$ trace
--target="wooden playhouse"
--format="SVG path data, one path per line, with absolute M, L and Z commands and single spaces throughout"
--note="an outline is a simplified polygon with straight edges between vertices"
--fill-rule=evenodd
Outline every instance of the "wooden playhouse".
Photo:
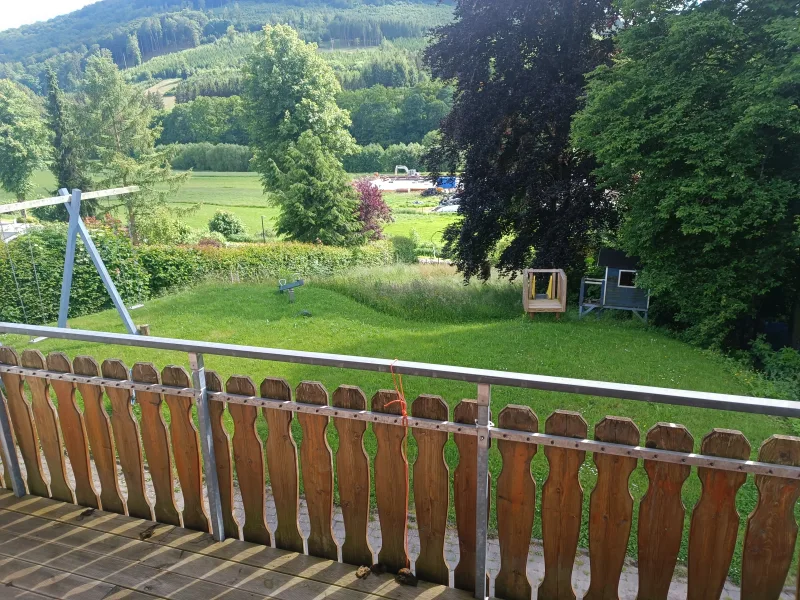
M 558 314 L 566 312 L 567 285 L 567 279 L 564 271 L 560 269 L 525 269 L 523 273 L 523 307 L 526 313 L 531 317 L 536 313 L 554 313 Z

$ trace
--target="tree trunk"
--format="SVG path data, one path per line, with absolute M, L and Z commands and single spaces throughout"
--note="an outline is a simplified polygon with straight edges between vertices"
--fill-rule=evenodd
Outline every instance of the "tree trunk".
M 136 228 L 136 217 L 135 212 L 132 205 L 128 205 L 127 209 L 128 211 L 128 222 L 129 234 L 131 241 L 134 246 L 138 245 L 138 234 Z
M 793 348 L 800 350 L 800 300 L 796 300 L 794 305 L 793 316 L 791 326 L 791 343 Z

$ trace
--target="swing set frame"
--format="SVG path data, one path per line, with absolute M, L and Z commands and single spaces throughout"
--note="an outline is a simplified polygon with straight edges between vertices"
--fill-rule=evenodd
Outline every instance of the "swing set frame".
M 0 214 L 4 214 L 49 206 L 65 204 L 69 215 L 69 221 L 59 308 L 58 327 L 66 329 L 75 258 L 77 238 L 80 237 L 128 333 L 134 335 L 138 333 L 137 329 L 87 229 L 80 216 L 80 206 L 82 200 L 96 199 L 129 194 L 140 191 L 138 185 L 128 187 L 109 189 L 85 193 L 78 189 L 73 189 L 71 193 L 65 188 L 60 189 L 56 197 L 0 205 Z

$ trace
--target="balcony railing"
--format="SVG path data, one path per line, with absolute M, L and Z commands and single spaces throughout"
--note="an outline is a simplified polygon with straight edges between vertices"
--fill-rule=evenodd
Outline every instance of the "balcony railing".
M 488 465 L 489 440 L 495 439 L 502 461 L 495 496 L 501 564 L 493 595 L 506 600 L 529 600 L 533 590 L 525 572 L 534 519 L 541 518 L 545 571 L 538 598 L 574 598 L 571 581 L 581 527 L 583 496 L 578 471 L 591 451 L 598 477 L 590 498 L 588 522 L 591 578 L 587 599 L 616 597 L 631 532 L 634 506 L 628 479 L 642 459 L 650 484 L 640 503 L 637 533 L 639 598 L 667 598 L 684 531 L 683 486 L 695 466 L 704 489 L 691 515 L 688 539 L 688 598 L 720 598 L 734 552 L 740 523 L 735 493 L 752 474 L 758 489 L 758 505 L 748 517 L 742 552 L 742 597 L 779 598 L 788 574 L 798 533 L 793 511 L 800 492 L 800 438 L 775 435 L 763 443 L 754 462 L 748 440 L 738 431 L 715 429 L 703 438 L 699 454 L 693 452 L 694 440 L 683 425 L 661 422 L 647 431 L 643 445 L 638 427 L 628 418 L 607 417 L 596 424 L 590 439 L 587 423 L 579 413 L 558 410 L 547 418 L 542 429 L 529 406 L 508 405 L 490 422 L 491 386 L 506 386 L 800 418 L 800 403 L 794 402 L 339 355 L 0 323 L 0 332 L 186 352 L 191 369 L 138 363 L 131 369 L 118 360 L 66 356 L 0 347 L 0 372 L 6 391 L 0 403 L 0 436 L 5 485 L 18 495 L 31 494 L 212 533 L 218 541 L 228 537 L 304 552 L 304 542 L 298 527 L 299 480 L 302 475 L 310 526 L 306 552 L 314 556 L 359 565 L 371 564 L 373 557 L 367 534 L 372 489 L 383 541 L 378 560 L 392 573 L 410 566 L 407 541 L 409 502 L 414 499 L 421 551 L 414 565 L 418 578 L 448 586 L 449 569 L 443 558 L 448 512 L 454 506 L 460 555 L 454 574 L 454 587 L 474 592 L 477 599 L 487 596 L 486 555 L 490 491 Z M 204 367 L 204 354 L 448 379 L 476 383 L 476 400 L 462 400 L 451 413 L 442 398 L 425 394 L 407 402 L 396 390 L 380 390 L 369 400 L 359 388 L 342 384 L 331 394 L 318 382 L 301 381 L 294 389 L 285 380 L 267 377 L 258 386 L 247 376 L 233 376 L 225 382 Z M 542 445 L 550 468 L 538 510 L 530 460 Z M 340 550 L 333 536 L 334 494 L 337 485 L 346 536 Z M 418 447 L 412 490 L 404 447 L 409 429 Z M 442 452 L 451 434 L 459 452 L 458 466 L 451 475 Z M 266 520 L 267 472 L 277 514 L 277 528 L 270 532 Z M 372 466 L 362 443 L 368 426 L 378 441 Z M 242 524 L 234 516 L 234 473 L 245 510 Z M 326 430 L 331 418 L 340 438 L 335 456 L 326 440 Z M 254 425 L 262 411 L 269 431 L 265 449 Z M 303 436 L 299 453 L 289 429 L 296 413 Z M 151 506 L 145 487 L 145 456 L 156 500 Z M 183 495 L 183 510 L 179 511 L 174 498 L 175 472 Z M 222 423 L 226 410 L 234 426 L 231 438 Z M 128 494 L 120 492 L 116 462 L 121 468 Z M 25 478 L 17 460 L 16 443 L 25 467 Z M 109 417 L 103 405 L 106 396 L 113 408 Z M 163 418 L 164 403 L 170 415 L 168 426 Z M 93 481 L 92 462 L 101 485 Z

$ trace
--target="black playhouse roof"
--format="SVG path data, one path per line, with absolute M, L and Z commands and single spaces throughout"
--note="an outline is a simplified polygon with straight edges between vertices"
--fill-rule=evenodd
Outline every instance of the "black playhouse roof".
M 623 251 L 605 248 L 600 250 L 598 262 L 600 267 L 606 267 L 622 269 L 638 270 L 640 267 L 638 257 L 628 257 Z

